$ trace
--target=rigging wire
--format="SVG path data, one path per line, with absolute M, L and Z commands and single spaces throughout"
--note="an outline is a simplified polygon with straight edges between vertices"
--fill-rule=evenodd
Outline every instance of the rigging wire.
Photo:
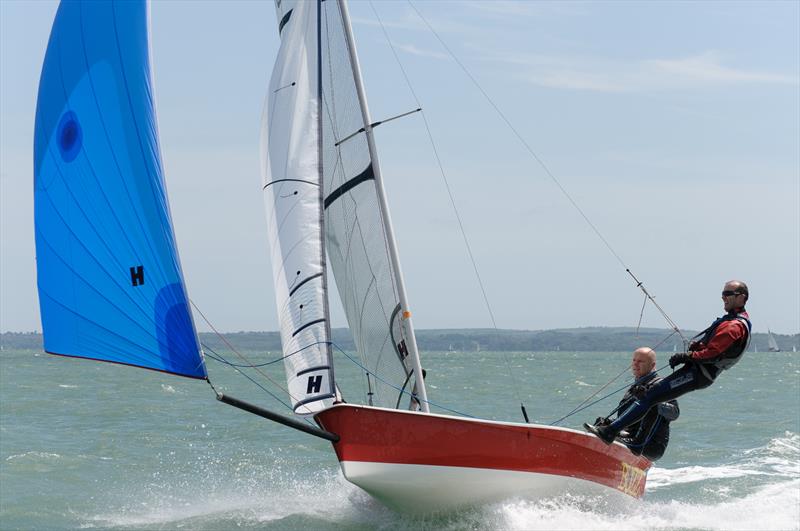
M 558 421 L 562 420 L 583 409 L 581 407 L 616 380 L 626 372 L 628 371 L 629 367 L 625 367 L 623 370 L 606 383 L 599 389 L 586 398 L 572 410 Z M 675 334 L 675 330 L 651 348 L 655 351 L 662 344 Z M 663 369 L 668 365 L 664 365 Z
M 236 364 L 228 361 L 220 354 L 204 343 L 200 343 L 204 349 L 211 352 L 210 358 L 231 367 L 289 410 L 293 412 L 293 408 L 253 378 L 240 369 L 243 368 L 252 368 L 272 384 L 288 394 L 294 400 L 290 392 L 258 368 L 267 365 L 271 365 L 301 352 L 315 345 L 324 344 L 331 346 L 340 352 L 349 360 L 367 373 L 388 386 L 419 401 L 420 397 L 405 389 L 398 387 L 380 376 L 349 355 L 346 351 L 333 341 L 320 341 L 305 346 L 291 353 L 261 364 L 254 364 L 245 356 L 238 351 L 211 323 L 194 302 L 190 300 L 192 306 L 220 340 L 234 353 L 248 364 Z M 473 416 L 428 400 L 427 404 L 464 417 L 473 418 Z M 222 395 L 208 378 L 207 381 L 217 396 Z M 304 421 L 311 425 L 315 425 L 308 418 L 303 417 Z
M 566 189 L 532 148 L 472 74 L 454 53 L 417 8 L 411 0 L 407 0 L 408 3 L 454 61 L 471 81 L 525 149 L 540 166 L 551 180 L 580 215 L 591 229 L 620 264 L 635 280 L 638 288 L 642 290 L 647 298 L 651 301 L 675 332 L 679 333 L 685 342 L 687 341 L 674 322 L 647 291 L 642 283 L 633 274 L 617 252 Z
M 628 383 L 612 392 L 603 396 L 596 400 L 587 404 L 582 407 L 577 407 L 567 414 L 552 422 L 548 425 L 556 425 L 567 418 L 588 408 L 628 388 L 632 385 L 634 385 L 643 380 L 648 375 L 645 375 L 640 378 L 635 379 L 632 384 Z M 616 406 L 607 416 L 608 418 L 619 410 L 620 406 Z M 657 372 L 669 366 L 669 364 L 664 365 L 653 372 Z M 612 380 L 612 381 L 617 379 L 619 375 Z
M 249 368 L 253 368 L 260 375 L 272 384 L 286 393 L 293 401 L 297 402 L 300 400 L 295 398 L 289 390 L 281 385 L 260 369 L 258 365 L 251 363 L 249 359 L 238 351 L 213 325 L 194 302 L 190 300 L 191 305 L 198 313 L 204 321 L 231 351 L 241 359 L 249 364 Z M 250 380 L 259 387 L 281 403 L 287 405 L 235 365 L 228 363 L 238 372 Z M 213 388 L 218 397 L 220 394 L 212 384 L 212 390 Z M 304 416 L 304 420 L 308 423 L 311 422 Z M 213 353 L 217 356 L 222 357 L 217 353 Z M 295 352 L 288 355 L 297 354 Z M 290 410 L 293 408 L 287 406 Z
M 372 1 L 370 0 L 369 4 L 379 24 L 411 94 L 422 117 L 423 123 L 443 182 L 456 218 L 462 238 L 488 313 L 494 329 L 498 330 L 497 323 L 481 276 L 459 211 L 438 150 L 434 141 L 432 132 L 421 102 L 414 89 L 386 29 Z M 503 356 L 507 371 L 512 379 L 512 386 L 514 394 L 520 405 L 524 418 L 528 421 L 527 414 L 519 392 L 520 386 L 515 373 L 511 368 L 507 355 L 504 351 Z
M 624 369 L 610 380 L 596 391 L 590 395 L 563 417 L 557 421 L 551 424 L 554 424 L 570 416 L 580 410 L 580 408 L 595 396 L 601 392 L 629 370 L 629 367 L 625 367 Z
M 344 355 L 346 358 L 372 376 L 386 385 L 398 391 L 402 394 L 405 394 L 417 401 L 422 401 L 422 399 L 417 395 L 403 388 L 401 388 L 382 378 L 378 374 L 373 372 L 348 354 L 345 350 L 338 346 L 335 342 L 331 341 L 329 344 Z M 462 416 L 470 418 L 475 418 L 474 416 L 455 410 L 429 400 L 424 401 L 431 406 Z
M 212 352 L 215 356 L 208 356 L 215 360 L 233 367 L 238 372 L 266 393 L 288 409 L 292 410 L 291 406 L 279 398 L 278 396 L 271 392 L 253 378 L 243 371 L 239 370 L 239 367 L 249 367 L 247 366 L 242 366 L 230 363 L 219 354 L 203 343 L 204 348 Z M 212 389 L 216 390 L 212 384 Z M 217 393 L 218 397 L 220 394 L 218 391 Z

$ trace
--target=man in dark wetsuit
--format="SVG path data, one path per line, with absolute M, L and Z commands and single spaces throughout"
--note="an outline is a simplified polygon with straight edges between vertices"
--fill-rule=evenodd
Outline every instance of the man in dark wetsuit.
M 595 425 L 583 424 L 586 429 L 597 436 L 607 444 L 611 444 L 622 430 L 641 420 L 654 405 L 663 403 L 681 396 L 689 392 L 710 386 L 721 371 L 728 369 L 738 362 L 749 344 L 751 325 L 745 306 L 750 294 L 745 282 L 733 280 L 726 283 L 722 292 L 722 298 L 726 315 L 716 320 L 705 330 L 696 336 L 689 347 L 689 352 L 676 354 L 670 358 L 669 363 L 672 368 L 682 364 L 682 367 L 651 387 L 639 398 L 618 418 L 607 425 Z
M 679 415 L 679 408 L 676 400 L 671 400 L 652 407 L 641 420 L 633 423 L 626 428 L 628 435 L 616 439 L 624 444 L 636 455 L 642 455 L 653 462 L 663 456 L 669 441 L 669 423 L 677 419 Z M 622 416 L 634 403 L 639 397 L 644 395 L 649 388 L 657 384 L 661 379 L 655 371 L 656 363 L 656 353 L 648 347 L 641 347 L 634 351 L 631 365 L 632 373 L 636 381 L 628 390 L 619 403 L 617 417 Z M 594 425 L 607 425 L 611 423 L 611 419 L 599 418 Z

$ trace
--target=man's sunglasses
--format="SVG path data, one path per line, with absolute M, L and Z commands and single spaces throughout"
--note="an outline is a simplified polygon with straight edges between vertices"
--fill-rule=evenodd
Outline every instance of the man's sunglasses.
M 724 290 L 726 291 L 722 291 L 722 297 L 736 296 L 741 294 L 743 293 L 738 291 L 734 291 Z

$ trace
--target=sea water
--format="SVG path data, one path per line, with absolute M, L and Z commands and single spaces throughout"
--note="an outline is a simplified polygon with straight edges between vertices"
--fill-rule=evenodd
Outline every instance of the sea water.
M 277 530 L 340 529 L 720 529 L 800 529 L 800 357 L 791 353 L 750 354 L 709 388 L 680 399 L 681 416 L 673 425 L 669 449 L 648 475 L 646 498 L 621 503 L 577 497 L 567 493 L 539 500 L 516 499 L 418 519 L 392 512 L 343 479 L 329 444 L 217 402 L 207 383 L 133 368 L 22 351 L 0 352 L 0 529 L 218 529 L 247 528 Z M 564 415 L 594 393 L 596 399 L 624 386 L 628 372 L 601 391 L 602 387 L 629 365 L 629 353 L 524 353 L 452 352 L 425 354 L 429 398 L 438 406 L 489 419 L 522 421 L 519 403 L 523 402 L 532 421 L 547 424 Z M 227 393 L 280 411 L 283 405 L 228 367 L 208 359 L 213 384 Z M 560 425 L 573 427 L 611 411 L 620 397 L 618 393 L 564 420 Z M 282 369 L 276 364 L 250 373 L 269 391 L 282 399 Z M 360 370 L 347 368 L 346 357 L 337 374 L 359 393 Z M 250 353 L 248 359 L 264 362 L 271 355 Z M 229 352 L 230 361 L 244 362 Z

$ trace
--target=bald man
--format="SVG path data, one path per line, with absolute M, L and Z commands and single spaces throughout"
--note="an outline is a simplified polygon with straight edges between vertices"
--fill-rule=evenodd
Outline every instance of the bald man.
M 651 386 L 618 418 L 608 425 L 583 425 L 587 430 L 597 436 L 607 444 L 611 444 L 622 430 L 644 418 L 652 406 L 677 398 L 692 391 L 709 387 L 723 370 L 729 369 L 738 362 L 748 346 L 752 327 L 745 306 L 749 296 L 749 289 L 743 281 L 732 280 L 723 285 L 722 298 L 726 315 L 715 320 L 710 326 L 695 337 L 687 352 L 673 355 L 669 361 L 670 367 L 683 366 L 659 382 Z
M 641 455 L 653 461 L 662 457 L 669 442 L 670 422 L 676 420 L 680 413 L 676 399 L 651 407 L 642 419 L 630 425 L 626 428 L 628 435 L 617 439 L 624 444 L 636 455 Z M 633 352 L 631 364 L 631 369 L 635 382 L 628 390 L 619 404 L 617 416 L 622 416 L 627 409 L 633 406 L 634 402 L 650 388 L 662 380 L 655 371 L 656 367 L 656 353 L 650 347 L 640 347 Z M 599 418 L 595 425 L 608 425 L 612 421 L 604 418 Z

